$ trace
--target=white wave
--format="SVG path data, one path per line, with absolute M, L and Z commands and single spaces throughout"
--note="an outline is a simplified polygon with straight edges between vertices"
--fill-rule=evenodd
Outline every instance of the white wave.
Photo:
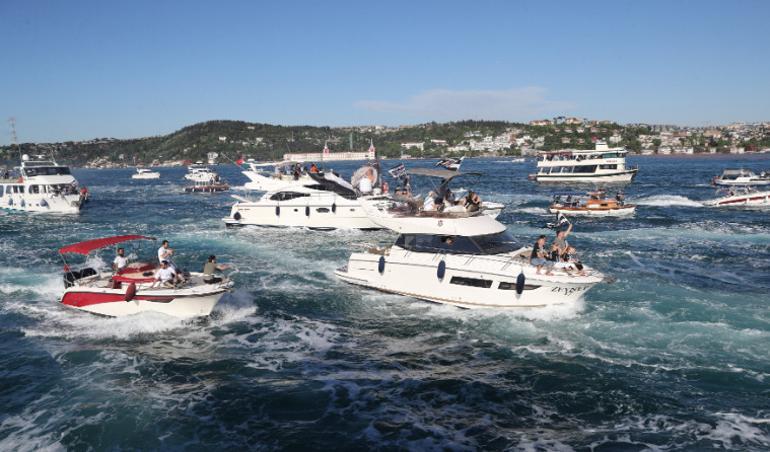
M 684 196 L 672 195 L 655 195 L 637 199 L 634 201 L 636 204 L 641 205 L 663 207 L 679 206 L 690 207 L 703 207 L 703 203 L 698 201 L 692 200 Z
M 540 207 L 525 207 L 523 208 L 518 208 L 517 207 L 516 212 L 526 213 L 536 215 L 542 215 L 549 214 L 548 210 L 546 208 Z

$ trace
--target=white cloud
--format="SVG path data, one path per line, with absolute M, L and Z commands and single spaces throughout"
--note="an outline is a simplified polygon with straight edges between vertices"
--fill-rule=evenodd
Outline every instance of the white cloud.
M 358 101 L 353 105 L 357 108 L 377 113 L 396 114 L 400 116 L 408 116 L 412 119 L 418 118 L 428 121 L 446 121 L 468 119 L 504 120 L 524 121 L 539 117 L 560 114 L 575 107 L 571 103 L 550 100 L 546 98 L 546 89 L 539 87 L 525 87 L 501 90 L 462 90 L 434 89 L 420 93 L 401 102 L 370 100 Z

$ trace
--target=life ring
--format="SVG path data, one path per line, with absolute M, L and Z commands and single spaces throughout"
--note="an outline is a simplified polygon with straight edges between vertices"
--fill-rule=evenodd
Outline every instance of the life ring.
M 241 212 L 236 212 L 233 216 L 234 219 L 238 221 L 240 221 L 242 217 L 240 213 Z
M 333 203 L 331 207 L 331 211 L 334 213 L 336 213 L 337 208 L 336 203 Z

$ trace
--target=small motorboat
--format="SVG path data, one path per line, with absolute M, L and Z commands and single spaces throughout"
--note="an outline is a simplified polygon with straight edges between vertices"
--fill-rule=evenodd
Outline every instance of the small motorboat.
M 595 216 L 599 217 L 622 216 L 630 215 L 634 214 L 636 207 L 634 204 L 626 204 L 622 193 L 618 192 L 614 198 L 607 198 L 605 190 L 595 190 L 597 191 L 588 192 L 586 197 L 568 195 L 564 200 L 561 195 L 555 196 L 553 201 L 549 208 L 550 213 L 561 213 L 568 216 Z
M 737 169 L 725 169 L 720 176 L 715 176 L 712 180 L 712 184 L 716 186 L 761 186 L 770 185 L 770 175 L 768 172 L 764 171 L 759 174 L 755 174 L 753 171 L 742 168 Z
M 724 189 L 717 191 L 718 197 L 714 199 L 708 200 L 703 203 L 706 207 L 752 207 L 765 208 L 770 207 L 770 190 L 758 190 L 751 187 L 734 187 L 729 189 Z
M 160 173 L 157 171 L 153 171 L 149 169 L 145 168 L 141 168 L 137 167 L 136 169 L 136 173 L 131 176 L 132 179 L 147 180 L 156 179 L 160 179 Z
M 83 268 L 77 271 L 71 270 L 65 256 L 73 254 L 87 256 L 93 252 L 121 243 L 133 241 L 155 240 L 154 238 L 140 235 L 124 235 L 102 238 L 81 242 L 63 247 L 59 251 L 65 263 L 63 278 L 65 289 L 60 301 L 63 305 L 96 314 L 113 317 L 121 317 L 147 311 L 158 312 L 180 318 L 208 316 L 222 296 L 229 291 L 233 284 L 228 278 L 221 278 L 212 282 L 206 282 L 202 273 L 193 272 L 185 273 L 185 279 L 174 287 L 158 286 L 156 282 L 157 265 L 149 262 L 135 262 L 116 272 L 101 270 L 89 267 Z
M 434 165 L 437 166 L 442 167 L 448 170 L 455 171 L 459 171 L 460 168 L 466 156 L 463 156 L 459 158 L 446 158 L 442 159 Z

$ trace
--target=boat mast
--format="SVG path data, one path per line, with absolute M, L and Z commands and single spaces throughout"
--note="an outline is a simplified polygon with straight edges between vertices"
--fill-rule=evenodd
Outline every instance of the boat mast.
M 15 126 L 16 122 L 16 118 L 11 116 L 8 120 L 11 131 L 12 145 L 15 145 L 19 154 L 19 161 L 22 162 L 22 153 L 21 148 L 18 142 L 16 130 Z

